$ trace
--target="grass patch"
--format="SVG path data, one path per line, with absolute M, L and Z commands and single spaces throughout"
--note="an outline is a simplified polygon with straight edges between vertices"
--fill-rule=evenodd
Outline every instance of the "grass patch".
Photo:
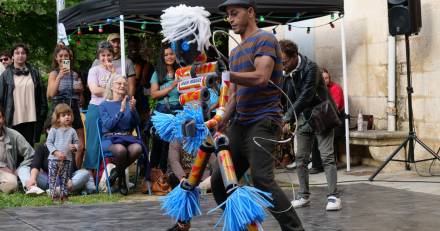
M 32 207 L 45 206 L 58 205 L 57 203 L 53 203 L 49 196 L 41 195 L 43 196 L 29 196 L 22 193 L 16 193 L 10 194 L 0 193 L 0 208 L 25 207 Z M 121 201 L 124 197 L 118 193 L 112 194 L 112 196 L 102 193 L 103 194 L 80 195 L 69 196 L 69 204 L 86 204 L 109 203 Z

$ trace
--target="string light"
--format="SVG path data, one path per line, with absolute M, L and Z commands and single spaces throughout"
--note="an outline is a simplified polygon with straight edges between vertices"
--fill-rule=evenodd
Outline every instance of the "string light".
M 310 27 L 307 27 L 307 34 L 311 33 L 310 32 Z
M 81 41 L 79 39 L 76 41 L 76 45 L 79 46 L 81 45 Z
M 141 30 L 145 30 L 146 28 L 146 24 L 148 23 L 144 22 L 143 22 L 141 26 Z
M 288 27 L 288 31 L 291 31 L 292 29 L 292 27 L 289 23 Z
M 98 31 L 99 33 L 103 33 L 104 32 L 102 24 L 100 24 L 99 27 Z
M 299 19 L 301 15 L 300 14 L 298 11 L 296 14 L 296 17 L 294 18 Z
M 82 28 L 78 27 L 77 32 L 78 35 L 81 35 L 82 34 L 81 29 Z
M 106 18 L 106 23 L 108 24 L 112 24 L 112 19 L 108 18 L 107 20 Z
M 335 24 L 334 26 L 333 22 L 331 22 L 328 24 L 332 27 L 330 28 L 335 28 Z
M 274 27 L 272 30 L 273 34 L 276 34 L 276 29 Z
M 331 20 L 334 20 L 334 13 L 331 13 L 330 18 L 331 16 Z
M 90 25 L 89 25 L 88 29 L 91 33 L 93 31 L 93 27 Z
M 259 21 L 262 22 L 266 21 L 265 20 L 264 16 L 262 15 L 259 16 Z

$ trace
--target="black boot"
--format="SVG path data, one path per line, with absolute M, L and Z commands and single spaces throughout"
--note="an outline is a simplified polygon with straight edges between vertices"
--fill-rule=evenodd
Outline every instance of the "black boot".
M 110 171 L 109 176 L 109 182 L 111 186 L 116 182 L 118 176 L 118 172 L 117 172 L 116 168 L 114 168 Z
M 125 196 L 128 195 L 128 188 L 126 184 L 125 174 L 125 170 L 121 170 L 123 171 L 120 171 L 118 175 L 119 175 L 119 189 L 121 194 Z

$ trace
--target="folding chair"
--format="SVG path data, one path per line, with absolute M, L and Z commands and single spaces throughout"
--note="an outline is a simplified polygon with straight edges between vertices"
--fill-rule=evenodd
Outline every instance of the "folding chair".
M 101 158 L 103 161 L 103 166 L 109 195 L 111 195 L 111 187 L 109 179 L 109 174 L 107 170 L 107 164 L 106 158 L 114 157 L 110 151 L 104 151 L 102 145 L 102 130 L 101 121 L 99 118 L 96 123 L 97 128 L 100 135 L 98 136 L 99 144 L 99 152 L 97 170 L 95 178 L 96 186 L 97 193 L 98 192 L 98 188 L 99 180 L 98 182 L 99 174 L 99 168 L 101 164 Z M 136 189 L 137 185 L 138 177 L 141 163 L 146 159 L 144 158 L 148 158 L 148 150 L 147 153 L 142 152 L 142 155 L 138 158 L 137 163 L 135 177 L 135 184 L 134 186 Z M 135 132 L 136 130 L 136 138 L 142 141 L 141 132 L 138 126 L 137 126 Z M 150 186 L 148 190 L 149 194 L 150 196 L 152 192 Z M 105 176 L 100 176 L 103 177 Z

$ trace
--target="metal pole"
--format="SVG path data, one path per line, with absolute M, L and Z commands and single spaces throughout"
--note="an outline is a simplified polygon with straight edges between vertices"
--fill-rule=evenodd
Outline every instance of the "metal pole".
M 121 74 L 126 77 L 126 68 L 125 51 L 125 38 L 124 21 L 124 15 L 120 15 L 120 40 L 121 58 Z
M 344 109 L 345 115 L 349 115 L 348 93 L 347 69 L 346 52 L 346 46 L 345 33 L 344 20 L 342 17 L 341 22 L 341 39 L 342 57 L 343 79 L 344 104 Z M 349 118 L 345 118 L 345 136 L 346 150 L 346 154 L 347 172 L 351 171 L 350 160 L 350 153 L 349 132 Z
M 57 23 L 57 42 L 61 41 L 60 40 L 59 23 L 59 15 L 60 11 L 62 11 L 65 7 L 65 1 L 63 0 L 57 0 L 56 3 L 56 7 Z

